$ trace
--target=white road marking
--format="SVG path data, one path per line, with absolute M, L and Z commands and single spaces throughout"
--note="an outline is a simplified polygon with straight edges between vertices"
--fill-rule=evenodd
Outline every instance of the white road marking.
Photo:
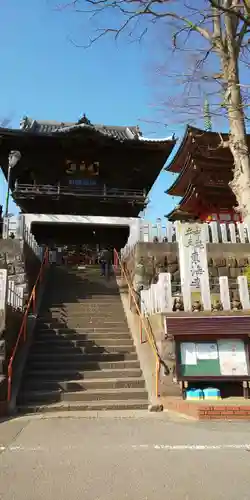
M 250 451 L 250 444 L 182 444 L 132 444 L 134 445 L 108 446 L 104 446 L 105 449 L 110 449 L 121 448 L 125 451 L 133 450 L 138 451 L 148 450 L 149 451 L 209 451 L 232 450 L 237 450 Z M 44 452 L 52 450 L 50 447 L 36 446 L 0 446 L 0 452 L 9 451 L 13 453 L 20 452 Z M 60 447 L 60 451 L 69 451 L 78 450 L 83 447 L 80 445 L 68 445 Z
M 212 445 L 188 444 L 174 445 L 162 444 L 148 445 L 142 444 L 144 445 L 132 445 L 132 448 L 139 451 L 144 449 L 151 450 L 175 451 L 199 451 L 220 450 L 250 450 L 250 444 L 224 444 Z

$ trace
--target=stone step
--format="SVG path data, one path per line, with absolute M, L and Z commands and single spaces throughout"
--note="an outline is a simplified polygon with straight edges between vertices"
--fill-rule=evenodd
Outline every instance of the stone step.
M 71 284 L 66 284 L 58 285 L 58 291 L 49 292 L 43 305 L 50 306 L 65 304 L 70 304 L 87 300 L 92 301 L 100 302 L 109 301 L 111 302 L 120 300 L 120 292 L 116 290 L 109 289 L 107 293 L 98 293 L 101 291 L 94 288 L 87 287 L 85 282 L 82 281 L 81 283 Z M 62 290 L 59 290 L 60 286 Z M 74 301 L 71 299 L 75 299 Z
M 21 414 L 46 413 L 52 413 L 68 411 L 75 411 L 73 412 L 82 411 L 107 411 L 118 410 L 122 411 L 129 410 L 148 410 L 148 401 L 144 400 L 129 400 L 103 401 L 81 402 L 62 402 L 51 404 L 46 405 L 30 404 L 18 404 L 18 412 Z
M 42 324 L 43 328 L 47 325 L 51 328 L 55 327 L 58 328 L 67 328 L 65 327 L 77 329 L 82 328 L 94 328 L 103 327 L 115 329 L 119 328 L 121 331 L 128 328 L 126 321 L 110 321 L 98 318 L 88 318 L 85 320 L 80 317 L 78 318 L 72 318 L 74 319 L 69 318 L 65 321 L 60 320 L 56 320 L 48 322 L 44 322 L 38 321 L 38 329 Z
M 82 363 L 86 361 L 94 361 L 98 362 L 103 361 L 129 361 L 136 360 L 137 356 L 136 352 L 128 353 L 127 352 L 121 353 L 86 353 L 59 353 L 43 352 L 35 353 L 33 352 L 30 358 L 33 362 L 49 360 L 51 363 L 58 362 L 69 362 L 71 363 L 75 361 L 81 361 Z
M 44 334 L 48 333 L 55 332 L 60 335 L 63 334 L 68 334 L 70 333 L 78 335 L 86 335 L 90 334 L 107 335 L 118 335 L 122 334 L 122 335 L 126 334 L 127 335 L 129 331 L 128 327 L 122 328 L 118 327 L 116 326 L 102 327 L 98 327 L 100 326 L 94 327 L 95 326 L 80 328 L 75 328 L 71 329 L 66 327 L 58 328 L 48 328 L 41 326 L 37 327 L 36 330 L 40 334 Z
M 72 318 L 76 317 L 81 316 L 85 318 L 89 316 L 97 316 L 101 318 L 114 318 L 114 320 L 119 320 L 121 317 L 124 318 L 124 311 L 121 309 L 115 308 L 115 310 L 110 309 L 106 308 L 100 309 L 87 307 L 83 307 L 78 309 L 72 310 L 65 310 L 49 312 L 41 317 L 41 321 L 45 321 L 45 322 L 53 320 L 51 319 L 66 318 Z
M 134 344 L 128 345 L 109 345 L 103 346 L 94 344 L 93 342 L 88 345 L 84 345 L 74 346 L 73 344 L 57 343 L 52 344 L 43 342 L 35 342 L 31 348 L 31 356 L 36 355 L 42 354 L 47 355 L 71 355 L 78 354 L 91 355 L 96 353 L 98 354 L 113 353 L 117 354 L 126 353 L 135 353 L 135 348 Z
M 89 308 L 94 307 L 97 309 L 109 309 L 109 308 L 113 309 L 118 308 L 123 309 L 122 303 L 120 299 L 114 301 L 110 301 L 96 302 L 96 301 L 92 299 L 92 300 L 83 299 L 83 300 L 75 303 L 67 304 L 63 303 L 55 305 L 54 304 L 50 304 L 47 308 L 43 308 L 42 314 L 46 313 L 53 311 L 57 312 L 63 310 L 77 310 L 85 307 L 85 306 Z
M 60 401 L 64 401 L 68 402 L 73 401 L 113 401 L 121 399 L 124 400 L 147 400 L 148 398 L 147 391 L 143 388 L 125 388 L 121 389 L 91 389 L 83 391 L 76 391 L 64 392 L 59 390 L 49 391 L 43 391 L 39 390 L 35 391 L 22 391 L 19 398 L 19 403 L 38 403 L 42 404 L 47 403 L 55 403 Z
M 69 272 L 64 268 L 54 268 L 52 278 L 48 286 L 49 293 L 46 297 L 41 315 L 38 319 L 34 340 L 30 351 L 18 400 L 19 411 L 27 413 L 76 410 L 103 410 L 148 409 L 148 396 L 135 348 L 130 332 L 115 279 L 108 281 L 99 277 L 100 269 L 94 270 L 78 273 L 74 268 Z
M 82 356 L 76 360 L 72 360 L 69 365 L 65 365 L 64 359 L 59 359 L 54 360 L 52 366 L 51 360 L 46 357 L 39 358 L 34 360 L 34 358 L 28 358 L 27 369 L 31 371 L 36 370 L 48 370 L 59 371 L 63 370 L 70 371 L 88 371 L 122 369 L 140 369 L 140 364 L 138 359 L 126 360 L 122 360 L 116 361 L 112 360 L 99 360 L 101 361 L 82 360 Z
M 124 346 L 134 346 L 132 339 L 128 337 L 124 339 L 119 337 L 114 339 L 113 338 L 99 337 L 93 337 L 93 340 L 87 339 L 81 339 L 72 337 L 72 335 L 62 336 L 56 336 L 44 337 L 41 335 L 35 337 L 35 340 L 33 346 L 37 346 L 37 348 L 45 349 L 45 347 L 50 348 L 58 347 L 58 346 L 66 348 L 68 347 L 72 348 L 85 347 L 87 348 L 97 346 L 97 347 Z
M 24 380 L 30 378 L 31 380 L 36 379 L 43 379 L 47 381 L 51 380 L 52 381 L 79 380 L 100 379 L 104 380 L 114 378 L 118 379 L 129 378 L 127 379 L 135 378 L 139 378 L 142 376 L 142 372 L 140 368 L 119 368 L 119 362 L 117 362 L 118 368 L 97 370 L 87 369 L 82 371 L 78 370 L 71 369 L 71 365 L 67 370 L 66 366 L 65 368 L 56 370 L 53 364 L 53 367 L 45 369 L 33 369 L 26 372 Z
M 100 389 L 120 389 L 145 388 L 145 382 L 143 378 L 123 378 L 119 379 L 115 378 L 102 378 L 71 380 L 50 380 L 37 378 L 29 377 L 25 378 L 23 384 L 23 392 L 35 391 L 37 390 L 39 391 L 52 392 L 56 391 L 71 392 L 85 391 L 95 389 L 95 390 Z M 99 372 L 99 376 L 102 376 L 101 372 Z
M 124 316 L 124 312 L 114 313 L 93 311 L 80 311 L 76 313 L 65 314 L 63 313 L 56 315 L 56 314 L 40 317 L 39 316 L 38 323 L 46 323 L 50 322 L 74 320 L 77 321 L 82 320 L 83 322 L 87 322 L 95 320 L 98 320 L 98 323 L 102 322 L 119 323 L 126 323 L 126 320 Z
M 100 289 L 96 287 L 92 287 L 92 289 L 87 285 L 86 281 L 82 280 L 73 284 L 73 292 L 72 289 L 72 283 L 68 284 L 61 284 L 57 283 L 58 289 L 56 290 L 51 290 L 47 296 L 45 303 L 54 305 L 55 304 L 67 303 L 68 304 L 72 303 L 72 297 L 74 293 L 76 299 L 80 301 L 83 300 L 93 300 L 93 297 L 97 302 L 100 301 L 101 302 L 105 300 L 116 300 L 120 298 L 120 294 L 119 290 L 112 288 L 107 289 L 104 293 L 99 293 Z M 71 287 L 71 290 L 68 288 Z M 76 290 L 77 292 L 77 297 L 76 294 Z
M 73 310 L 78 308 L 79 307 L 83 307 L 84 305 L 89 306 L 94 306 L 98 308 L 121 307 L 122 309 L 122 304 L 120 298 L 117 298 L 117 299 L 110 301 L 105 300 L 101 301 L 97 301 L 92 299 L 78 299 L 77 303 L 66 303 L 64 302 L 56 304 L 49 304 L 47 308 L 43 308 L 42 314 L 51 311 L 57 311 L 62 309 L 67 310 Z
M 81 314 L 85 315 L 89 313 L 97 313 L 101 316 L 105 317 L 108 313 L 109 316 L 122 314 L 124 317 L 124 310 L 121 304 L 117 304 L 112 306 L 96 307 L 94 302 L 93 304 L 80 304 L 76 307 L 68 308 L 53 309 L 48 311 L 43 311 L 40 316 L 43 320 L 50 319 L 53 314 L 53 317 L 58 317 L 62 315 L 72 316 Z
M 47 342 L 59 340 L 62 341 L 79 341 L 81 342 L 94 341 L 97 343 L 102 342 L 108 342 L 112 343 L 121 342 L 124 346 L 128 342 L 132 342 L 129 332 L 121 332 L 123 333 L 109 331 L 105 332 L 100 332 L 78 333 L 66 330 L 64 332 L 44 330 L 40 330 L 35 333 L 35 340 Z
M 102 304 L 98 304 L 93 300 L 92 302 L 88 302 L 84 301 L 80 303 L 72 303 L 72 305 L 67 307 L 61 304 L 59 307 L 50 306 L 49 308 L 45 308 L 41 311 L 41 315 L 44 315 L 53 312 L 58 313 L 62 311 L 78 311 L 85 310 L 87 311 L 93 308 L 96 310 L 105 311 L 111 311 L 115 312 L 117 310 L 123 311 L 123 307 L 121 301 L 121 300 L 111 303 L 103 302 Z

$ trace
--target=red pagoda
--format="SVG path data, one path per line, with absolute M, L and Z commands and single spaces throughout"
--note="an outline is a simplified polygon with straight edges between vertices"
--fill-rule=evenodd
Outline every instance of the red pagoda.
M 241 216 L 237 214 L 234 208 L 237 204 L 236 199 L 229 186 L 229 182 L 232 180 L 233 172 L 233 158 L 229 149 L 220 147 L 221 139 L 227 140 L 227 135 L 215 132 L 207 131 L 188 126 L 181 144 L 170 165 L 166 167 L 166 171 L 179 174 L 175 181 L 166 192 L 168 195 L 182 197 L 181 200 L 174 210 L 166 216 L 171 221 L 179 220 L 182 221 L 206 221 L 235 222 L 241 220 Z

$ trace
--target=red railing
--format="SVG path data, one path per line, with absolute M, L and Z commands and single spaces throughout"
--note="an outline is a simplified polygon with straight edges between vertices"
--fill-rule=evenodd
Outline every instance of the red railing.
M 34 314 L 36 310 L 37 300 L 37 293 L 39 285 L 43 280 L 45 268 L 47 267 L 49 261 L 49 257 L 48 248 L 46 248 L 37 278 L 35 283 L 33 287 L 25 310 L 20 328 L 16 342 L 12 352 L 12 354 L 9 360 L 8 367 L 8 378 L 7 397 L 7 401 L 10 402 L 11 398 L 12 387 L 13 369 L 13 365 L 21 340 L 25 343 L 27 339 L 27 318 L 31 308 Z

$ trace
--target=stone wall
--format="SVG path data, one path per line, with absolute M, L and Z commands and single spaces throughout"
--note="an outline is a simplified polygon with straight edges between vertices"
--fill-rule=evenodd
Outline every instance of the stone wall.
M 129 272 L 132 277 L 135 288 L 142 284 L 146 287 L 157 281 L 159 272 L 170 272 L 172 280 L 172 293 L 180 292 L 180 275 L 178 253 L 178 243 L 149 243 L 141 242 L 136 244 L 133 250 L 125 261 L 126 266 Z M 212 293 L 219 293 L 219 276 L 228 276 L 231 298 L 238 294 L 237 281 L 237 277 L 242 274 L 250 263 L 250 243 L 222 244 L 209 243 L 207 246 L 210 287 Z

